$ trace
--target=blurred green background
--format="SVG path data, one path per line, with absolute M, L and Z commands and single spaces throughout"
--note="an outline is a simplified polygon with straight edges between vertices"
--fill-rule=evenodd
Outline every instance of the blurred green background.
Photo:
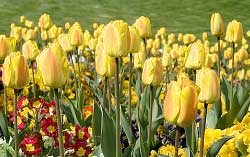
M 25 15 L 29 19 L 37 22 L 40 15 L 45 12 L 50 14 L 55 24 L 62 25 L 67 21 L 71 22 L 78 21 L 82 24 L 83 28 L 89 29 L 92 25 L 93 22 L 102 23 L 106 23 L 111 20 L 118 19 L 126 20 L 130 24 L 134 23 L 136 18 L 142 15 L 149 16 L 152 22 L 152 26 L 154 31 L 162 26 L 167 27 L 169 32 L 185 32 L 200 34 L 204 31 L 210 31 L 210 15 L 214 12 L 221 12 L 225 21 L 228 22 L 235 18 L 239 21 L 243 23 L 244 32 L 250 27 L 249 5 L 249 0 L 0 0 L 0 18 L 1 22 L 0 29 L 0 33 L 8 34 L 10 28 L 10 24 L 14 22 L 18 22 L 20 15 Z

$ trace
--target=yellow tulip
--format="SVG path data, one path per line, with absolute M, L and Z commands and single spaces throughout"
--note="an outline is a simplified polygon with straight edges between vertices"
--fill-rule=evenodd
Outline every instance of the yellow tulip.
M 160 58 L 154 57 L 150 57 L 145 61 L 142 73 L 142 82 L 146 85 L 150 85 L 155 86 L 160 85 L 161 82 L 163 77 L 163 66 L 160 60 Z
M 25 20 L 25 26 L 29 28 L 33 28 L 34 26 L 34 22 L 29 20 Z
M 225 31 L 224 30 L 224 24 L 223 19 L 220 13 L 214 13 L 213 15 L 212 13 L 210 25 L 212 35 L 216 37 L 220 37 L 224 35 Z
M 24 40 L 32 40 L 36 38 L 36 33 L 34 29 L 28 29 L 25 33 L 24 37 L 23 35 Z
M 106 25 L 104 29 L 102 34 L 104 47 L 106 54 L 112 57 L 120 57 L 127 56 L 128 52 L 129 54 L 130 46 L 130 35 L 128 27 L 128 24 L 121 20 L 115 20 L 117 21 L 113 21 Z
M 141 38 L 147 38 L 151 37 L 151 23 L 149 18 L 144 16 L 142 16 L 137 19 L 136 20 L 134 26 L 135 24 L 135 26 L 139 31 Z
M 232 56 L 232 48 L 228 47 L 230 48 L 227 48 L 224 52 L 224 59 L 227 60 L 231 58 Z
M 10 41 L 8 39 L 5 35 L 0 35 L 0 59 L 4 59 L 12 50 Z
M 94 32 L 94 37 L 97 38 L 101 35 L 104 27 L 104 24 L 99 25 L 98 27 Z
M 203 41 L 207 41 L 208 39 L 208 33 L 207 32 L 203 32 L 202 35 L 202 39 Z
M 69 30 L 71 26 L 69 22 L 66 22 L 64 26 L 65 29 L 68 30 Z
M 81 27 L 79 23 L 74 23 L 71 28 L 70 28 L 68 33 L 71 45 L 75 46 L 79 46 L 83 44 L 83 32 Z
M 66 56 L 59 44 L 55 43 L 51 44 L 50 44 L 48 48 L 45 48 L 38 56 L 36 60 L 37 62 L 38 68 L 41 73 L 43 79 L 44 85 L 54 88 L 59 88 L 63 86 L 68 78 L 68 72 L 69 70 L 67 57 Z
M 51 15 L 49 15 L 45 13 L 46 14 L 41 15 L 39 19 L 38 26 L 42 29 L 46 30 L 47 29 L 51 26 L 52 22 L 50 16 Z
M 220 86 L 219 79 L 216 73 L 217 72 L 213 70 L 208 68 L 202 68 L 202 69 L 197 71 L 196 80 L 196 84 L 200 87 L 201 91 L 198 98 L 200 102 L 205 103 L 212 104 L 218 101 L 220 97 Z
M 27 60 L 33 60 L 31 61 L 35 60 L 40 51 L 39 50 L 36 42 L 34 41 L 29 40 L 25 42 L 22 47 L 22 52 L 24 56 Z
M 10 33 L 10 37 L 14 37 L 16 40 L 18 44 L 22 39 L 22 28 L 20 27 L 15 27 L 17 26 L 13 27 L 12 26 Z
M 204 47 L 202 43 L 198 41 L 196 42 L 189 46 L 191 47 L 187 49 L 188 53 L 187 55 L 187 59 L 185 65 L 186 68 L 191 69 L 197 69 L 201 68 L 204 63 Z
M 96 38 L 91 38 L 91 39 L 88 44 L 88 47 L 92 50 L 96 50 L 97 40 Z
M 194 34 L 185 34 L 183 37 L 183 43 L 186 44 L 186 45 L 191 43 L 195 41 L 196 37 Z
M 140 45 L 141 44 L 140 41 L 141 41 L 139 31 L 135 28 L 137 27 L 131 26 L 129 26 L 130 40 L 130 53 L 137 53 L 139 51 Z
M 177 41 L 178 40 L 180 43 L 183 39 L 183 34 L 182 33 L 178 33 Z
M 238 43 L 236 42 L 241 42 L 243 34 L 243 31 L 242 24 L 236 20 L 234 20 L 230 22 L 227 27 L 225 40 L 229 42 L 233 42 Z
M 57 39 L 58 42 L 62 48 L 66 53 L 72 52 L 74 49 L 74 48 L 70 43 L 69 38 L 67 34 L 60 34 Z
M 55 25 L 54 25 L 46 32 L 48 33 L 48 37 L 51 39 L 53 39 L 57 38 L 58 34 L 59 34 L 58 31 L 58 27 Z
M 10 88 L 19 89 L 23 88 L 23 87 L 29 83 L 29 71 L 28 66 L 24 57 L 25 56 L 22 56 L 20 52 L 12 52 L 10 55 L 5 58 L 3 66 L 3 73 L 2 80 L 4 85 Z
M 170 45 L 174 43 L 175 41 L 175 35 L 176 34 L 172 33 L 168 35 L 168 44 Z
M 85 30 L 83 36 L 83 42 L 84 46 L 87 46 L 92 38 L 91 33 L 87 30 Z
M 97 47 L 96 45 L 96 50 L 95 65 L 97 74 L 101 75 L 102 76 L 109 77 L 113 77 L 115 72 L 116 65 L 115 63 L 115 59 L 105 54 L 104 47 L 102 40 L 98 40 Z
M 165 98 L 164 105 L 164 117 L 167 121 L 171 123 L 182 127 L 186 127 L 192 124 L 192 123 L 195 119 L 197 110 L 198 101 L 199 87 L 196 86 L 193 82 L 188 79 L 188 77 L 183 76 L 179 76 L 177 81 L 171 81 L 170 85 L 168 86 L 168 90 Z
M 93 23 L 92 26 L 95 31 L 98 27 L 98 24 L 97 23 Z
M 139 52 L 134 54 L 134 67 L 135 69 L 142 68 L 143 68 L 146 57 L 145 45 L 143 41 L 141 41 L 140 48 L 139 47 Z
M 26 19 L 26 17 L 24 16 L 20 16 L 19 21 L 21 22 L 19 23 L 24 23 Z
M 46 30 L 42 30 L 41 33 L 41 39 L 44 41 L 48 40 L 48 35 Z

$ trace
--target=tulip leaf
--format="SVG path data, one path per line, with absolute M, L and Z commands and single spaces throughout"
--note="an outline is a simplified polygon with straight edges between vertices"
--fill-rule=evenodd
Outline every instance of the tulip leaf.
M 77 102 L 77 106 L 78 110 L 82 112 L 84 107 L 84 96 L 83 89 L 81 86 L 79 89 L 78 87 L 78 91 L 77 94 L 78 92 L 78 97 L 76 98 L 78 98 Z
M 231 92 L 232 88 L 230 84 L 227 79 L 223 76 L 222 78 L 221 87 L 222 92 L 224 95 L 226 106 L 227 112 L 230 108 L 230 104 Z
M 229 111 L 227 112 L 229 113 L 224 114 L 218 121 L 216 125 L 216 128 L 220 129 L 224 129 L 228 127 L 232 126 L 233 123 L 237 115 L 240 110 L 239 104 L 238 101 L 236 92 L 234 92 L 234 96 L 231 102 L 230 106 L 231 106 Z
M 99 145 L 100 144 L 101 136 L 101 129 L 102 113 L 100 108 L 95 102 L 94 105 L 92 120 L 93 133 L 94 143 L 95 141 L 95 145 Z
M 240 123 L 246 114 L 247 114 L 250 103 L 250 98 L 249 95 L 246 101 L 245 101 L 237 115 L 237 119 Z
M 157 157 L 169 157 L 171 156 L 160 154 L 158 154 Z
M 147 114 L 148 116 L 147 112 L 148 113 L 147 107 L 149 103 L 149 98 L 150 88 L 151 87 L 147 86 L 144 88 L 144 92 L 142 93 L 142 97 L 140 103 L 140 112 L 139 116 L 140 115 L 139 119 L 143 128 L 147 128 L 146 127 L 148 123 L 148 119 Z
M 89 78 L 90 77 L 85 76 L 85 78 L 84 76 L 85 80 L 89 86 L 90 86 L 92 91 L 98 99 L 100 103 L 101 101 L 102 103 L 102 91 L 97 87 L 97 85 L 98 87 L 97 82 L 94 81 Z
M 6 118 L 3 114 L 3 112 L 0 112 L 0 124 L 1 130 L 4 136 L 6 141 L 8 142 L 10 138 L 8 127 L 7 121 L 8 122 Z
M 116 147 L 116 138 L 115 125 L 113 120 L 110 116 L 106 111 L 107 110 L 102 109 L 102 122 L 101 129 L 102 127 L 101 134 L 101 145 L 102 151 L 105 157 L 115 157 L 116 155 L 116 151 L 114 151 Z
M 209 111 L 208 109 L 206 121 L 206 126 L 209 128 L 216 128 L 216 122 L 217 124 L 219 117 L 220 119 L 221 113 L 217 113 L 220 112 L 221 108 L 220 110 L 221 106 L 219 106 L 220 104 L 220 102 L 219 102 L 215 104 L 214 103 L 211 109 Z
M 130 144 L 134 143 L 135 139 L 134 141 L 134 136 L 132 131 L 131 126 L 127 120 L 125 116 L 125 114 L 122 108 L 121 109 L 121 125 L 127 137 Z
M 215 157 L 218 153 L 222 146 L 229 140 L 233 138 L 233 136 L 226 136 L 224 137 L 223 137 L 212 144 L 212 145 L 208 150 L 206 156 L 209 157 Z
M 241 85 L 239 85 L 239 87 L 237 89 L 237 95 L 238 101 L 240 105 L 243 105 L 245 101 L 249 95 L 246 89 L 246 88 Z
M 197 137 L 196 126 L 196 122 L 192 122 L 195 123 L 195 127 L 193 129 L 193 126 L 191 126 L 184 128 L 185 130 L 186 139 L 186 143 L 190 151 L 191 156 L 193 156 L 194 157 L 196 153 L 197 149 Z

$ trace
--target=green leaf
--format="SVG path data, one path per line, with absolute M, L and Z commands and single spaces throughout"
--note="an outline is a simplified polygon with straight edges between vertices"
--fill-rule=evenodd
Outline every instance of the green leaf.
M 95 103 L 94 104 L 93 115 L 92 119 L 93 135 L 94 140 L 95 144 L 95 145 L 99 145 L 101 140 L 101 128 L 102 116 L 102 112 L 99 106 Z
M 222 146 L 229 140 L 233 138 L 233 136 L 227 136 L 223 137 L 212 144 L 212 145 L 208 150 L 206 155 L 208 156 L 206 157 L 215 157 L 218 153 Z
M 148 124 L 148 115 L 147 117 L 148 113 L 147 115 L 148 112 L 147 107 L 149 106 L 149 102 L 150 88 L 151 87 L 147 86 L 144 89 L 144 93 L 143 91 L 140 103 L 140 112 L 139 116 L 140 115 L 139 119 L 142 127 L 145 128 L 146 128 L 146 127 Z
M 158 154 L 157 157 L 169 157 L 171 156 L 160 154 Z
M 7 119 L 3 114 L 3 112 L 0 112 L 0 126 L 4 136 L 7 142 L 9 141 L 10 137 L 8 128 Z
M 219 102 L 215 104 L 213 104 L 212 108 L 208 110 L 207 115 L 206 122 L 206 126 L 209 128 L 216 128 L 216 126 L 217 122 L 220 117 L 220 114 L 217 112 L 220 112 L 219 105 L 220 105 Z
M 79 89 L 78 87 L 78 91 L 77 94 L 78 92 L 78 96 L 77 99 L 78 97 L 77 103 L 77 107 L 79 111 L 83 111 L 84 105 L 84 100 L 83 89 L 81 86 Z M 83 117 L 82 118 L 83 120 Z
M 63 104 L 62 102 L 61 107 L 62 109 L 71 122 L 72 123 L 75 125 L 79 125 L 82 126 L 82 113 L 76 109 L 75 104 L 70 100 L 69 99 L 70 104 Z
M 220 129 L 224 129 L 228 127 L 232 126 L 233 123 L 237 115 L 240 110 L 239 104 L 237 99 L 237 95 L 235 91 L 234 94 L 234 96 L 232 101 L 230 105 L 231 106 L 229 112 L 222 116 L 218 121 L 216 125 L 216 128 Z
M 246 146 L 242 140 L 238 140 L 240 141 L 237 141 L 237 147 L 241 154 L 241 155 L 245 157 L 245 155 L 246 157 L 248 153 L 247 150 L 247 144 Z
M 93 154 L 93 157 L 104 157 L 102 152 L 101 145 L 97 145 L 99 146 L 96 146 L 92 154 Z
M 125 114 L 122 108 L 121 109 L 121 125 L 124 131 L 128 138 L 129 143 L 131 144 L 135 142 L 134 136 L 132 131 L 131 126 L 127 120 L 125 116 Z
M 196 125 L 194 128 L 192 125 L 183 129 L 185 129 L 186 141 L 186 143 L 191 153 L 189 153 L 193 156 L 195 156 L 197 149 L 197 136 Z M 194 123 L 196 123 L 195 121 Z
M 222 78 L 221 87 L 222 93 L 223 93 L 225 98 L 226 108 L 228 110 L 230 109 L 230 105 L 229 107 L 230 103 L 231 93 L 232 88 L 230 84 L 227 79 L 223 76 Z
M 237 115 L 237 119 L 240 123 L 244 117 L 248 111 L 248 110 L 250 103 L 250 97 L 248 97 L 246 101 L 245 101 Z
M 237 95 L 238 101 L 240 105 L 244 105 L 243 104 L 249 95 L 246 89 L 246 87 L 245 89 L 242 85 L 239 85 L 238 89 L 237 87 Z
M 115 126 L 114 122 L 107 112 L 103 109 L 102 110 L 102 129 L 101 138 L 101 145 L 102 151 L 105 157 L 115 157 L 116 155 L 116 150 L 115 152 L 116 144 L 116 137 Z

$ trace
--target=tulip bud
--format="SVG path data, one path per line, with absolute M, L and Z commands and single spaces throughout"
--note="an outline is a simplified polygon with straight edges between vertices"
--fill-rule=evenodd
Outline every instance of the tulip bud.
M 22 31 L 21 27 L 13 27 L 11 28 L 10 37 L 14 37 L 16 40 L 18 44 L 22 39 Z
M 191 47 L 186 50 L 189 50 L 190 49 L 189 53 L 188 51 L 187 59 L 185 65 L 186 68 L 193 69 L 197 69 L 201 68 L 204 62 L 204 48 L 203 44 L 199 42 L 196 42 L 189 46 Z
M 25 26 L 29 28 L 33 28 L 34 26 L 34 22 L 29 20 L 25 20 Z
M 136 20 L 135 24 L 134 24 L 135 26 L 139 31 L 141 38 L 147 38 L 151 37 L 151 23 L 149 18 L 147 17 L 142 16 L 137 19 Z
M 25 42 L 22 47 L 22 51 L 24 56 L 27 60 L 32 60 L 32 61 L 36 59 L 36 57 L 39 53 L 39 50 L 36 42 L 34 41 L 29 40 Z
M 224 35 L 225 31 L 224 33 L 224 24 L 223 19 L 221 15 L 222 14 L 216 13 L 214 13 L 213 15 L 212 13 L 210 25 L 211 27 L 211 31 L 212 35 L 216 37 L 220 37 Z
M 95 65 L 97 74 L 102 75 L 100 76 L 113 77 L 114 75 L 116 66 L 115 64 L 115 60 L 114 58 L 109 56 L 105 54 L 104 50 L 104 46 L 102 40 L 98 40 L 97 47 L 96 45 L 96 50 Z
M 113 21 L 106 25 L 104 29 L 102 34 L 104 47 L 106 54 L 112 57 L 118 57 L 127 56 L 128 52 L 129 54 L 130 44 L 130 35 L 127 23 L 126 23 L 121 20 L 115 20 L 117 21 Z
M 29 83 L 29 71 L 28 66 L 24 57 L 25 56 L 22 56 L 20 52 L 12 52 L 10 55 L 5 58 L 3 66 L 3 73 L 2 80 L 4 85 L 10 88 L 19 89 L 23 88 L 23 87 Z
M 98 27 L 94 32 L 94 37 L 97 38 L 101 35 L 104 27 L 104 24 L 99 25 Z
M 96 38 L 91 38 L 91 39 L 88 44 L 88 47 L 92 50 L 96 50 L 97 40 Z
M 12 50 L 10 42 L 6 36 L 4 35 L 0 35 L 0 59 L 4 59 Z
M 141 44 L 140 41 L 141 41 L 139 31 L 135 28 L 137 27 L 131 26 L 129 27 L 130 37 L 130 53 L 137 53 L 139 51 L 140 45 Z
M 54 25 L 48 30 L 47 34 L 48 32 L 48 36 L 51 40 L 52 39 L 58 38 L 57 37 L 59 33 L 58 34 L 58 29 L 56 25 Z
M 175 41 L 175 35 L 176 34 L 172 33 L 168 35 L 168 44 L 170 45 L 174 43 Z
M 229 42 L 241 42 L 243 34 L 243 31 L 242 24 L 236 20 L 234 20 L 230 22 L 227 27 L 226 35 L 225 40 Z
M 142 82 L 146 85 L 150 85 L 155 86 L 160 85 L 161 82 L 163 77 L 163 66 L 160 60 L 161 59 L 156 57 L 152 57 L 150 58 L 149 58 L 145 61 L 142 73 Z
M 36 38 L 36 33 L 34 29 L 28 29 L 23 37 L 25 41 L 26 40 L 32 40 Z
M 203 41 L 207 41 L 208 39 L 208 33 L 207 32 L 203 32 L 202 35 L 202 39 Z
M 211 69 L 207 68 L 202 68 L 202 69 L 197 71 L 196 79 L 196 83 L 200 88 L 201 90 L 198 98 L 200 102 L 205 103 L 211 104 L 216 102 L 219 100 L 220 96 L 220 86 L 219 79 L 215 71 Z
M 232 56 L 232 48 L 227 48 L 224 52 L 224 59 L 227 60 L 231 58 Z
M 48 40 L 48 35 L 46 30 L 42 30 L 41 35 L 41 39 L 44 41 Z
M 139 49 L 139 52 L 134 54 L 134 67 L 135 69 L 142 68 L 143 68 L 146 57 L 145 45 L 143 41 L 141 41 L 141 42 L 140 46 L 141 45 Z
M 68 62 L 67 58 L 62 49 L 57 43 L 52 43 L 54 44 L 50 44 L 48 48 L 45 48 L 37 58 L 36 60 L 37 62 L 38 68 L 41 73 L 43 80 L 44 85 L 45 85 L 52 88 L 59 88 L 63 86 L 68 78 L 68 70 L 69 72 Z
M 82 29 L 80 25 L 81 24 L 76 23 L 75 22 L 71 28 L 70 28 L 68 33 L 71 45 L 74 46 L 79 46 L 83 44 L 83 34 Z
M 25 16 L 20 16 L 19 21 L 21 22 L 19 23 L 24 23 L 26 19 Z
M 67 30 L 71 29 L 69 28 L 71 27 L 69 22 L 66 22 L 64 28 Z
M 57 39 L 58 42 L 62 48 L 66 53 L 71 52 L 75 49 L 74 48 L 70 43 L 69 38 L 67 34 L 60 34 Z
M 170 85 L 168 87 L 167 95 L 166 95 L 164 103 L 164 117 L 167 121 L 171 123 L 182 127 L 186 127 L 192 124 L 196 117 L 197 107 L 198 101 L 199 87 L 198 87 L 191 81 L 186 77 L 180 76 L 182 77 L 178 77 L 178 81 L 171 81 Z
M 49 15 L 45 13 L 46 14 L 41 15 L 39 19 L 38 26 L 42 29 L 46 30 L 47 29 L 51 26 L 52 22 L 50 16 L 51 15 Z
M 91 34 L 90 33 L 88 30 L 85 30 L 83 36 L 83 42 L 84 46 L 87 46 L 92 38 Z
M 194 34 L 185 34 L 183 37 L 183 43 L 186 44 L 186 45 L 191 43 L 195 41 L 196 38 Z
M 168 67 L 172 65 L 172 59 L 170 54 L 166 52 L 163 52 L 162 59 L 162 63 L 164 67 Z
M 180 43 L 183 39 L 183 34 L 182 33 L 178 33 L 177 41 L 178 40 Z

